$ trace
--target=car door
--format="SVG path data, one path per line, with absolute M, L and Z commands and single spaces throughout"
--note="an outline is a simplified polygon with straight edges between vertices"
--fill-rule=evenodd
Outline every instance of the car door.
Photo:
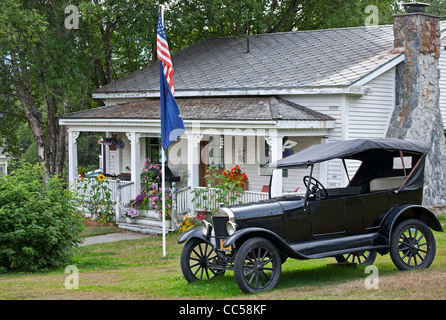
M 314 200 L 310 201 L 309 204 L 311 219 L 312 231 L 314 238 L 327 238 L 340 236 L 345 233 L 345 225 L 344 202 L 344 198 L 336 198 L 338 199 Z

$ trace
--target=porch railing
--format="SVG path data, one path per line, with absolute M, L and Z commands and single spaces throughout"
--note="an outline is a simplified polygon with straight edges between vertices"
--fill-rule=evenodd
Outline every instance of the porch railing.
M 192 192 L 192 188 L 190 186 L 177 190 L 175 193 L 175 199 L 177 216 L 180 217 L 188 212 L 195 210 L 213 209 L 219 206 L 216 199 L 216 188 L 195 187 L 194 190 L 198 192 Z M 118 220 L 121 215 L 124 205 L 128 203 L 137 196 L 133 194 L 134 188 L 130 187 L 134 182 L 114 180 L 107 180 L 108 184 L 107 185 L 116 209 L 116 219 Z M 242 195 L 238 196 L 235 201 L 230 202 L 229 195 L 226 200 L 231 204 L 255 202 L 268 199 L 268 193 L 264 192 L 246 191 Z M 292 193 L 298 195 L 303 195 L 300 193 Z M 87 194 L 88 192 L 88 182 L 87 184 Z M 287 195 L 291 193 L 283 193 Z
M 176 192 L 176 206 L 178 216 L 183 215 L 186 213 L 190 210 L 190 205 L 192 197 L 191 196 L 191 191 L 192 189 L 189 185 L 188 187 L 180 189 Z
M 195 187 L 197 191 L 191 200 L 191 202 L 193 198 L 193 204 L 196 208 L 196 210 L 213 209 L 217 208 L 220 205 L 217 203 L 216 196 L 217 192 L 215 188 Z M 229 204 L 233 204 L 254 202 L 268 199 L 268 193 L 264 192 L 245 191 L 242 195 L 238 196 L 235 200 L 231 200 L 229 194 L 225 199 Z

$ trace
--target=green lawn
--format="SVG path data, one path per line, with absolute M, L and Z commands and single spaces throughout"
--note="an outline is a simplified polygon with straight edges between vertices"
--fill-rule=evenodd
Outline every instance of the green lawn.
M 426 270 L 400 272 L 393 265 L 389 255 L 378 256 L 376 263 L 379 273 L 379 289 L 367 290 L 364 284 L 368 275 L 363 267 L 349 268 L 330 265 L 335 259 L 298 261 L 289 259 L 283 266 L 282 276 L 278 287 L 272 291 L 254 295 L 246 295 L 241 292 L 236 284 L 231 271 L 214 279 L 190 284 L 185 281 L 180 270 L 180 257 L 182 246 L 177 243 L 178 234 L 174 233 L 167 235 L 167 258 L 162 256 L 162 236 L 81 247 L 71 263 L 79 269 L 79 288 L 69 290 L 63 285 L 68 275 L 63 268 L 49 272 L 32 274 L 14 273 L 0 275 L 0 299 L 175 299 L 317 299 L 446 299 L 446 234 L 436 232 L 437 254 L 432 266 Z M 445 226 L 445 218 L 441 224 Z

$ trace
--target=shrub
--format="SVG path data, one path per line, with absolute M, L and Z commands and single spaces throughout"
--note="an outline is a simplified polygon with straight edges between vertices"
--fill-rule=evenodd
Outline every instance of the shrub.
M 70 260 L 76 247 L 81 241 L 80 233 L 83 228 L 81 215 L 75 213 L 75 199 L 69 190 L 64 187 L 64 182 L 56 177 L 45 179 L 44 167 L 40 165 L 33 165 L 23 162 L 18 162 L 14 171 L 8 176 L 0 176 L 0 271 L 34 271 L 43 270 L 53 267 L 62 266 Z

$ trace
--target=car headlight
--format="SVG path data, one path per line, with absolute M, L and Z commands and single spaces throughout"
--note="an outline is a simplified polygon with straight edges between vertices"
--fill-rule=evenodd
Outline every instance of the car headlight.
M 236 232 L 237 226 L 234 222 L 230 221 L 227 221 L 226 225 L 226 229 L 229 236 L 233 235 Z
M 201 229 L 203 236 L 207 238 L 208 237 L 211 235 L 212 227 L 212 225 L 208 222 L 204 220 L 201 223 Z

